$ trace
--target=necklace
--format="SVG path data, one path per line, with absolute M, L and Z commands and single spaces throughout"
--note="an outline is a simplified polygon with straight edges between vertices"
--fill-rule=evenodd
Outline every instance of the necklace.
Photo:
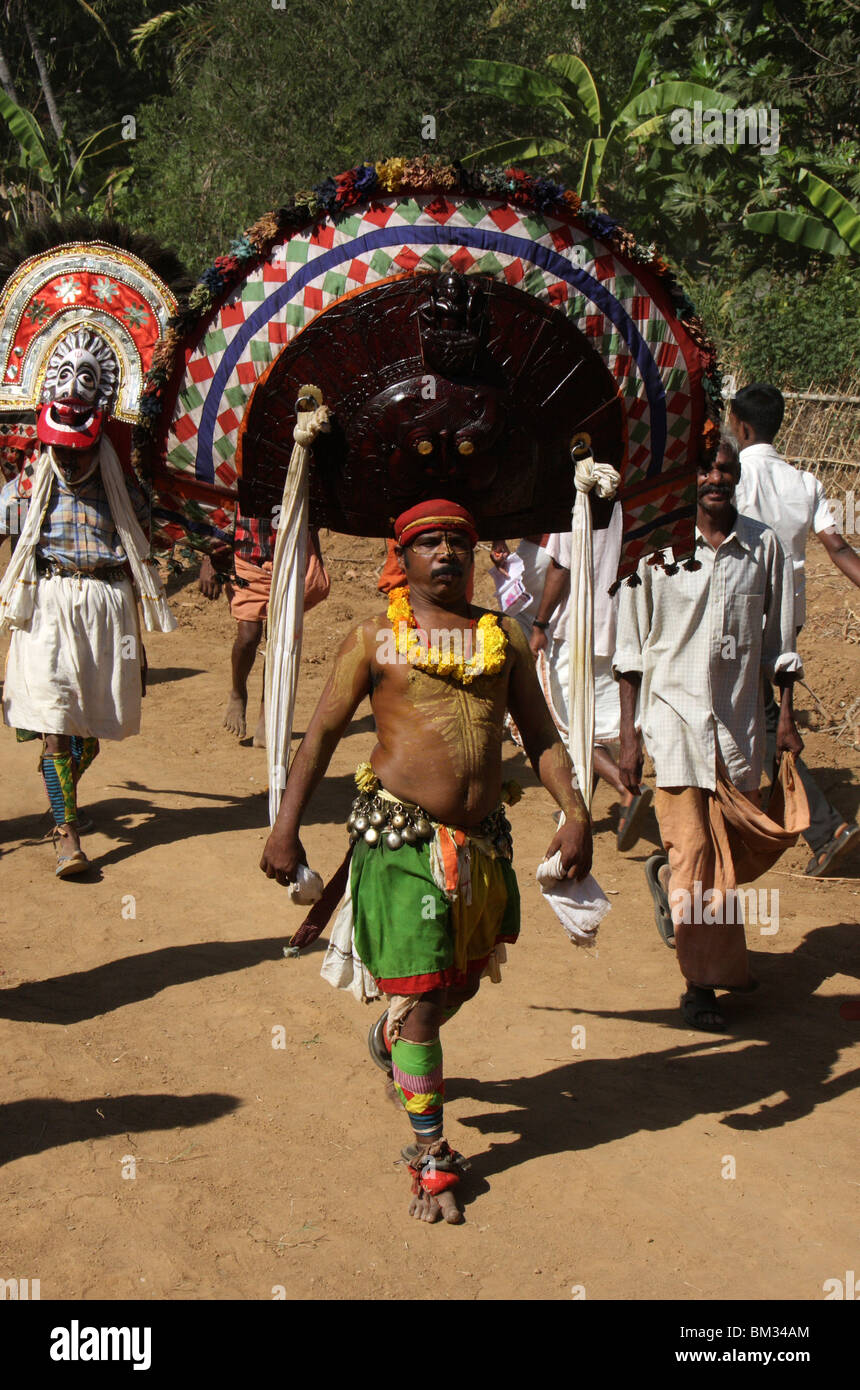
M 429 673 L 467 685 L 482 675 L 497 675 L 502 669 L 506 660 L 507 638 L 493 613 L 484 614 L 477 622 L 476 629 L 475 651 L 466 661 L 463 651 L 463 633 L 458 629 L 446 630 L 444 640 L 439 647 L 432 644 L 423 649 L 417 633 L 417 624 L 410 604 L 408 586 L 390 591 L 387 616 L 392 625 L 397 653 L 406 657 L 409 664 Z

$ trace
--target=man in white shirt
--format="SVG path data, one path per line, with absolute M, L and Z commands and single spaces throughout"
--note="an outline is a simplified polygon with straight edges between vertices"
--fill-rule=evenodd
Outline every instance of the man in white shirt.
M 740 446 L 741 477 L 734 497 L 738 511 L 774 529 L 793 568 L 795 592 L 795 625 L 799 632 L 806 618 L 805 554 L 809 531 L 815 531 L 835 566 L 856 585 L 860 586 L 860 558 L 839 532 L 821 482 L 812 474 L 795 468 L 784 460 L 771 444 L 782 422 L 785 404 L 781 393 L 771 385 L 755 383 L 741 389 L 732 400 L 727 420 Z M 860 843 L 860 826 L 846 822 L 840 812 L 827 801 L 806 765 L 798 759 L 798 770 L 809 803 L 810 825 L 804 835 L 813 853 L 805 872 L 812 877 L 826 874 L 836 858 L 852 844 Z M 777 711 L 770 686 L 765 690 L 765 710 L 768 728 L 767 771 L 772 767 Z
M 765 741 L 762 675 L 782 689 L 777 736 L 778 750 L 798 754 L 802 747 L 792 714 L 792 686 L 803 670 L 794 648 L 793 587 L 779 539 L 767 527 L 738 513 L 732 502 L 739 467 L 734 439 L 723 439 L 714 462 L 699 465 L 696 568 L 640 562 L 633 585 L 622 586 L 614 669 L 619 681 L 621 706 L 620 776 L 631 790 L 638 786 L 643 760 L 633 717 L 639 693 L 642 734 L 655 765 L 657 818 L 668 855 L 669 881 L 648 882 L 656 901 L 669 908 L 674 932 L 678 963 L 687 985 L 681 1004 L 685 1022 L 708 1031 L 723 1031 L 726 1022 L 716 1007 L 715 989 L 751 989 L 742 914 L 719 912 L 724 901 L 734 905 L 738 871 L 749 881 L 769 865 L 752 865 L 743 852 L 754 839 L 734 841 L 733 826 L 768 835 L 775 851 L 770 862 L 794 839 L 757 811 Z

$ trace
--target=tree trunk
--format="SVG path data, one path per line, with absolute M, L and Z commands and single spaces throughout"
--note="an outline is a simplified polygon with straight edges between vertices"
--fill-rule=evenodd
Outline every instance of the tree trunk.
M 5 55 L 1 47 L 0 50 L 0 84 L 8 98 L 20 106 L 20 102 Z
M 64 141 L 63 128 L 46 63 L 39 42 L 32 25 L 26 6 L 22 3 L 21 10 L 22 21 L 29 42 L 38 73 L 50 120 L 58 142 L 61 147 Z M 78 159 L 71 138 L 65 136 L 65 142 L 68 146 L 70 159 L 73 165 Z

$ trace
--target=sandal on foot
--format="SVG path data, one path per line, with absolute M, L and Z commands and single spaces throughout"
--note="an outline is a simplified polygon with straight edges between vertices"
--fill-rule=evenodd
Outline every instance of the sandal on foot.
M 60 878 L 65 878 L 75 876 L 84 873 L 91 867 L 90 862 L 85 853 L 80 848 L 69 854 L 62 854 L 61 849 L 63 838 L 59 831 L 55 830 L 53 839 L 57 857 L 57 863 L 55 871 L 55 875 Z
M 805 872 L 807 876 L 817 877 L 825 875 L 827 870 L 838 856 L 860 837 L 860 826 L 846 824 L 838 830 L 831 840 L 814 853 L 807 866 Z
M 617 836 L 617 848 L 622 851 L 630 850 L 639 838 L 642 819 L 649 807 L 653 798 L 653 792 L 650 788 L 646 788 L 632 799 L 628 806 L 622 806 L 619 821 Z
M 727 1031 L 727 1022 L 716 1006 L 716 1000 L 713 990 L 697 989 L 690 989 L 679 999 L 683 1020 L 692 1027 L 704 1031 L 722 1033 Z
M 385 1034 L 385 1028 L 388 1016 L 387 1008 L 371 1027 L 367 1039 L 369 1052 L 372 1060 L 390 1079 L 393 1075 L 393 1068 L 390 1049 L 386 1043 Z
M 664 853 L 657 853 L 650 856 L 645 865 L 645 876 L 654 903 L 655 921 L 659 935 L 665 944 L 671 948 L 675 946 L 674 926 L 667 893 L 660 879 L 660 871 L 669 861 Z

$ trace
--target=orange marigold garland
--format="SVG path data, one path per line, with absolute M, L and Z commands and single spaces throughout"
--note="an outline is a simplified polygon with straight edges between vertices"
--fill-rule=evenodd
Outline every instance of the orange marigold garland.
M 397 653 L 406 658 L 409 664 L 435 675 L 467 685 L 482 675 L 496 675 L 503 669 L 507 652 L 507 638 L 500 626 L 496 614 L 486 613 L 478 621 L 476 627 L 476 651 L 466 661 L 454 649 L 456 644 L 450 643 L 446 650 L 431 646 L 423 649 L 417 631 L 417 624 L 410 604 L 408 586 L 390 591 L 387 616 L 392 625 Z

